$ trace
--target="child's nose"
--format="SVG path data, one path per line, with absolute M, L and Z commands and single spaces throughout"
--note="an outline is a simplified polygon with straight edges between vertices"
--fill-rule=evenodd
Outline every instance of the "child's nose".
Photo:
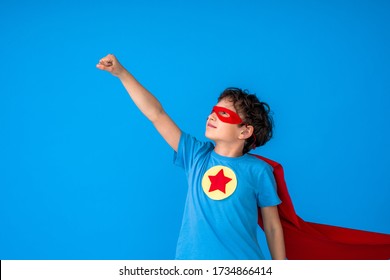
M 213 113 L 212 111 L 208 117 L 208 119 L 216 120 L 216 114 L 213 110 Z

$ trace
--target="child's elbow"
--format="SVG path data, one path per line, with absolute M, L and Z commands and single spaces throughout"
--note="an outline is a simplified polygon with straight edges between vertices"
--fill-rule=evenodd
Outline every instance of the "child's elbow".
M 166 115 L 166 113 L 162 107 L 158 107 L 160 108 L 157 108 L 152 112 L 149 114 L 148 119 L 154 124 L 160 120 L 161 120 L 162 117 Z
M 267 235 L 271 236 L 280 235 L 278 234 L 283 234 L 283 229 L 281 223 L 279 219 L 273 219 L 272 221 L 268 221 L 268 222 L 264 224 L 264 230 Z

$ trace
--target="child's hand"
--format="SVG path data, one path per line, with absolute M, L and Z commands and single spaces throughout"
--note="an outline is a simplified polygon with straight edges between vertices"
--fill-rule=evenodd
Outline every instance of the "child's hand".
M 99 60 L 99 62 L 96 66 L 98 69 L 107 71 L 114 75 L 115 76 L 120 76 L 125 70 L 123 66 L 122 66 L 114 55 L 110 54 L 105 57 Z

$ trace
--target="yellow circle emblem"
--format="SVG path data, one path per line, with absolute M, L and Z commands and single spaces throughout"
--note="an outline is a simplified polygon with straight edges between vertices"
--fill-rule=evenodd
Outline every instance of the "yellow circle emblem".
M 214 200 L 222 200 L 228 197 L 233 194 L 236 189 L 237 185 L 237 179 L 235 174 L 232 169 L 221 165 L 219 165 L 211 168 L 205 173 L 202 179 L 202 186 L 203 190 L 208 197 Z

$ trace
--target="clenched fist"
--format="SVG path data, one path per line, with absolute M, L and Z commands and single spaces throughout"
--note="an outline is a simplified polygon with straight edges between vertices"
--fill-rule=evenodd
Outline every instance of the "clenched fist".
M 113 75 L 118 77 L 119 76 L 124 72 L 126 71 L 124 67 L 122 66 L 114 55 L 110 54 L 99 60 L 99 62 L 96 66 L 98 69 L 103 70 L 104 70 L 111 73 Z

